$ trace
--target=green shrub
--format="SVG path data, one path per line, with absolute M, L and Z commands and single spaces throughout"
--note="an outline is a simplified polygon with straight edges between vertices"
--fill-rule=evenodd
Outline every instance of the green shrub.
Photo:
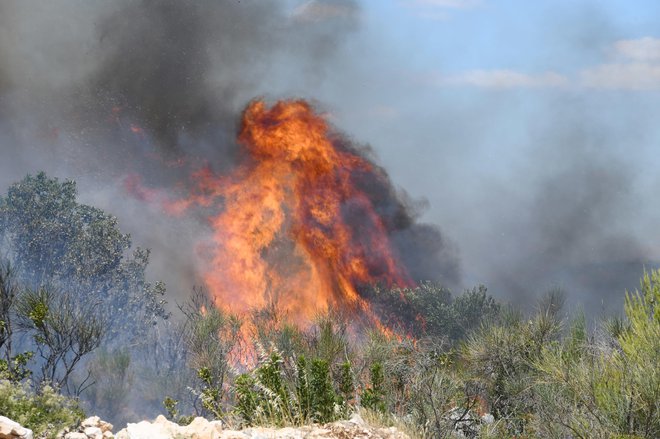
M 555 430 L 567 432 L 577 437 L 632 437 L 655 438 L 660 436 L 660 328 L 660 272 L 654 272 L 643 276 L 640 292 L 626 295 L 625 309 L 626 321 L 608 322 L 609 330 L 614 339 L 600 345 L 588 342 L 585 336 L 584 324 L 579 322 L 574 325 L 564 343 L 551 345 L 545 349 L 536 366 L 540 373 L 538 385 L 545 409 L 540 412 L 547 424 L 553 424 Z
M 0 413 L 5 416 L 32 430 L 36 437 L 43 437 L 54 438 L 58 432 L 67 427 L 73 427 L 82 420 L 84 415 L 76 401 L 60 395 L 49 386 L 43 386 L 37 394 L 31 390 L 28 384 L 17 384 L 4 380 L 0 380 Z
M 355 394 L 355 385 L 351 363 L 347 361 L 340 365 L 339 380 L 339 391 L 341 398 L 342 405 L 346 413 L 348 413 L 348 408 L 354 404 Z
M 299 355 L 296 361 L 296 394 L 298 405 L 299 419 L 301 423 L 304 423 L 311 418 L 312 400 L 309 381 L 308 364 L 304 355 Z
M 312 407 L 312 419 L 317 422 L 324 423 L 332 421 L 336 419 L 336 413 L 335 406 L 337 398 L 332 385 L 330 374 L 330 370 L 328 362 L 324 359 L 316 359 L 312 361 L 310 376 L 310 388 Z
M 383 413 L 386 409 L 385 403 L 384 384 L 383 367 L 381 363 L 374 363 L 370 369 L 370 387 L 364 390 L 361 400 L 362 406 L 368 409 Z
M 542 355 L 543 347 L 558 340 L 561 327 L 557 314 L 546 309 L 539 312 L 533 319 L 525 320 L 519 313 L 510 310 L 504 313 L 499 322 L 491 322 L 469 337 L 462 351 L 462 360 L 467 367 L 468 376 L 483 386 L 495 419 L 500 421 L 506 434 L 514 435 L 535 434 L 537 423 L 536 415 L 538 406 L 536 391 L 537 378 L 534 364 Z

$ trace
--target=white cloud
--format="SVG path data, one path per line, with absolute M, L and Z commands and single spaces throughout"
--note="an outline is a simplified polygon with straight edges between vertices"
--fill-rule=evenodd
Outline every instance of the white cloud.
M 452 75 L 435 75 L 425 78 L 424 82 L 444 87 L 459 86 L 467 86 L 496 89 L 535 88 L 576 88 L 634 91 L 660 91 L 660 38 L 646 37 L 640 39 L 618 40 L 609 47 L 610 61 L 583 68 L 568 76 L 552 71 L 532 74 L 510 69 L 472 70 Z M 459 0 L 419 0 L 428 2 L 449 3 Z
M 488 88 L 497 88 L 501 89 L 514 88 L 562 87 L 568 85 L 568 79 L 562 75 L 554 72 L 546 72 L 538 74 L 529 74 L 511 70 L 473 70 L 453 76 L 443 76 L 436 78 L 436 82 L 440 85 L 446 86 L 451 85 L 465 85 Z
M 641 62 L 656 62 L 660 61 L 660 39 L 649 37 L 643 37 L 645 38 L 630 40 L 622 40 L 615 42 L 613 46 L 614 52 L 618 55 L 631 60 Z
M 581 83 L 585 86 L 595 88 L 633 90 L 660 90 L 660 64 L 640 63 L 631 63 L 604 64 L 582 71 L 580 75 Z
M 580 84 L 586 87 L 605 89 L 632 90 L 660 90 L 660 39 L 648 37 L 638 39 L 620 40 L 612 44 L 611 51 L 616 59 L 611 62 L 585 69 L 580 72 Z

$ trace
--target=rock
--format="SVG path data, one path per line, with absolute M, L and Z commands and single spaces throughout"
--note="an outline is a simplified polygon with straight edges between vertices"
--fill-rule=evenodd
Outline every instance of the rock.
M 91 416 L 82 421 L 81 424 L 82 427 L 97 427 L 101 421 L 99 416 Z
M 362 418 L 357 414 L 348 420 L 335 422 L 322 426 L 315 425 L 296 428 L 292 427 L 280 428 L 254 427 L 239 431 L 229 430 L 224 430 L 221 421 L 209 421 L 201 417 L 195 418 L 188 426 L 181 426 L 168 420 L 163 415 L 159 416 L 151 423 L 145 421 L 135 424 L 129 423 L 126 428 L 116 434 L 115 439 L 275 439 L 346 439 L 350 438 L 371 439 L 409 439 L 409 437 L 395 428 L 376 428 L 368 426 Z
M 98 427 L 95 427 L 89 426 L 84 428 L 83 432 L 87 437 L 89 439 L 103 439 L 103 434 L 102 430 Z
M 16 422 L 6 417 L 0 415 L 0 439 L 33 439 L 33 434 L 32 430 L 23 427 Z
M 102 433 L 111 432 L 113 428 L 113 425 L 100 419 L 98 416 L 92 416 L 82 421 L 81 426 L 83 429 L 87 427 L 95 427 L 100 429 Z
M 204 418 L 200 417 L 196 417 L 188 426 L 183 427 L 179 427 L 180 433 L 191 439 L 218 439 L 221 437 L 222 429 L 222 423 L 219 421 L 210 422 Z
M 174 435 L 161 423 L 150 423 L 146 421 L 143 421 L 138 423 L 128 423 L 126 428 L 118 432 L 115 436 L 116 439 L 171 439 Z
M 82 421 L 78 428 L 72 432 L 65 430 L 56 435 L 58 439 L 114 439 L 112 432 L 113 425 L 102 420 L 97 416 L 92 416 Z

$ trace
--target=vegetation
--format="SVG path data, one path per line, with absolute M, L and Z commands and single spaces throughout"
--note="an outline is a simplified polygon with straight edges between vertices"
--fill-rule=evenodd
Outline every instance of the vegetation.
M 319 316 L 308 329 L 294 326 L 274 306 L 242 319 L 217 309 L 200 290 L 180 306 L 180 320 L 163 320 L 162 286 L 144 281 L 148 252 L 137 249 L 129 256 L 130 238 L 118 231 L 114 217 L 75 201 L 75 185 L 39 175 L 15 184 L 0 202 L 0 244 L 4 257 L 0 261 L 0 411 L 46 438 L 81 419 L 80 396 L 101 416 L 126 416 L 124 402 L 135 388 L 146 404 L 158 404 L 175 422 L 188 423 L 194 414 L 219 419 L 232 426 L 273 425 L 277 426 L 324 423 L 349 417 L 356 411 L 372 421 L 399 427 L 415 436 L 433 438 L 469 437 L 630 438 L 660 438 L 660 270 L 644 274 L 639 291 L 626 294 L 624 315 L 592 326 L 583 315 L 563 315 L 563 293 L 553 290 L 541 299 L 535 313 L 526 314 L 498 303 L 480 286 L 455 296 L 438 284 L 424 283 L 415 288 L 394 289 L 375 288 L 363 292 L 392 334 L 361 320 L 356 324 L 335 309 Z
M 53 413 L 53 426 L 72 418 L 46 408 L 53 401 L 69 406 L 69 401 L 58 393 L 75 397 L 98 382 L 88 401 L 93 408 L 116 405 L 118 401 L 110 402 L 108 396 L 117 384 L 101 377 L 100 368 L 120 367 L 131 363 L 126 345 L 134 348 L 144 340 L 155 324 L 167 317 L 163 304 L 164 285 L 160 283 L 151 284 L 145 280 L 144 272 L 148 263 L 149 251 L 138 248 L 130 253 L 131 238 L 119 231 L 116 218 L 99 209 L 76 202 L 76 184 L 71 181 L 60 181 L 40 173 L 12 185 L 5 196 L 0 196 L 0 383 L 16 386 L 16 401 L 21 401 L 21 411 L 32 404 L 45 410 L 43 416 Z M 102 345 L 107 356 L 96 358 L 89 355 Z M 39 420 L 26 417 L 29 427 L 39 424 Z M 105 382 L 107 386 L 101 398 L 97 388 Z
M 48 286 L 69 294 L 72 299 L 79 302 L 98 303 L 107 319 L 114 323 L 108 327 L 107 341 L 114 340 L 123 343 L 139 339 L 151 325 L 166 315 L 163 306 L 164 285 L 158 282 L 153 284 L 146 281 L 144 273 L 149 260 L 149 250 L 135 248 L 130 255 L 131 237 L 119 230 L 116 218 L 97 208 L 78 203 L 76 184 L 72 181 L 60 181 L 41 173 L 35 176 L 28 176 L 10 187 L 5 197 L 0 196 L 0 250 L 12 263 L 12 268 L 16 281 L 22 286 L 35 291 Z M 130 333 L 132 339 L 125 340 Z
M 75 401 L 61 395 L 50 386 L 43 386 L 37 394 L 31 389 L 28 383 L 18 384 L 5 380 L 0 380 L 0 413 L 24 426 L 34 431 L 35 437 L 46 438 L 55 438 L 58 432 L 64 428 L 75 425 L 83 419 L 83 413 Z

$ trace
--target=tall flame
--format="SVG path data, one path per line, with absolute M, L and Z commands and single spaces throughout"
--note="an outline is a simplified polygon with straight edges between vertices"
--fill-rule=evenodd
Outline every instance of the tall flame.
M 227 176 L 217 176 L 208 169 L 195 173 L 196 189 L 194 196 L 169 206 L 174 210 L 185 209 L 194 204 L 210 207 L 215 213 L 210 218 L 214 241 L 207 248 L 209 262 L 202 276 L 216 305 L 242 314 L 274 304 L 288 315 L 289 319 L 302 324 L 310 321 L 316 313 L 335 307 L 345 310 L 372 313 L 358 292 L 359 286 L 375 283 L 410 287 L 412 282 L 390 243 L 387 229 L 369 197 L 356 183 L 357 175 L 379 174 L 372 164 L 334 139 L 326 121 L 305 101 L 280 101 L 269 108 L 263 101 L 254 101 L 245 109 L 238 139 L 245 152 L 242 164 Z

